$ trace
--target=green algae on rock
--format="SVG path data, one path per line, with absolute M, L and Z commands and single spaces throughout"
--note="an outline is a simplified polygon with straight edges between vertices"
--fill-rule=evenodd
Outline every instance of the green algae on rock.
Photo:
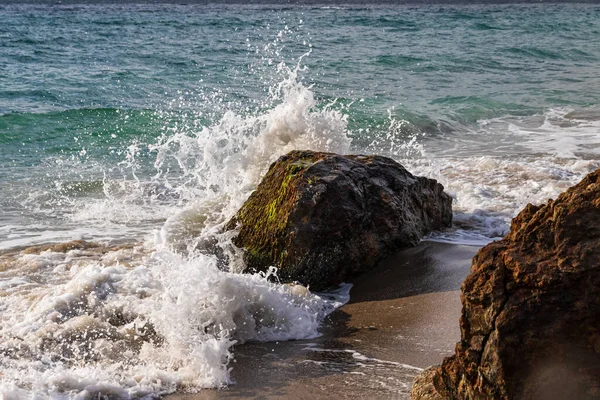
M 279 159 L 273 164 L 259 185 L 225 229 L 229 230 L 239 227 L 239 232 L 233 243 L 244 249 L 247 272 L 264 271 L 271 266 L 278 267 L 278 277 L 284 281 L 298 281 L 316 290 L 332 287 L 359 273 L 373 268 L 379 260 L 395 250 L 415 245 L 428 232 L 450 226 L 452 217 L 450 196 L 444 193 L 442 185 L 431 179 L 414 176 L 396 162 L 386 157 L 355 155 L 344 156 L 336 154 L 307 151 L 293 151 Z

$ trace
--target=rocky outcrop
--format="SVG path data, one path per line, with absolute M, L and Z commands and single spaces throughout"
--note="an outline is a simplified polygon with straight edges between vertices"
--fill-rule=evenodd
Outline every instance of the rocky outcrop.
M 239 228 L 239 234 L 233 241 L 239 247 L 244 248 L 247 271 L 263 271 L 272 265 L 279 268 L 279 278 L 285 281 L 298 281 L 316 290 L 333 286 L 360 272 L 371 269 L 380 259 L 396 249 L 414 245 L 429 231 L 451 225 L 451 199 L 443 190 L 443 186 L 432 179 L 414 176 L 393 160 L 381 156 L 342 155 L 304 151 L 294 151 L 282 157 L 272 165 L 260 184 L 229 224 L 226 229 Z
M 462 285 L 461 341 L 457 344 L 455 355 L 446 359 L 440 367 L 428 370 L 416 380 L 413 388 L 411 399 L 600 399 L 600 169 L 558 197 L 541 206 L 528 205 L 512 222 L 511 230 L 506 237 L 481 249 L 473 260 L 471 272 Z

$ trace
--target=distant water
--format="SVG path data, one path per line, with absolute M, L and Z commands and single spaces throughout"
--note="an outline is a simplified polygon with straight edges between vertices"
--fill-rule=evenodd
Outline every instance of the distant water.
M 0 5 L 0 249 L 75 239 L 110 241 L 138 240 L 157 253 L 115 253 L 98 262 L 50 254 L 23 256 L 13 268 L 0 267 L 0 391 L 18 397 L 31 393 L 53 397 L 110 393 L 122 397 L 141 397 L 175 390 L 219 386 L 228 383 L 232 340 L 278 340 L 316 336 L 319 317 L 334 305 L 319 297 L 297 298 L 285 287 L 269 284 L 263 276 L 245 277 L 219 270 L 217 258 L 206 251 L 191 258 L 180 255 L 181 249 L 223 246 L 236 271 L 240 256 L 219 230 L 249 195 L 272 161 L 294 148 L 350 153 L 377 153 L 393 157 L 414 173 L 438 179 L 455 198 L 455 226 L 431 235 L 431 240 L 483 244 L 506 233 L 511 218 L 529 202 L 542 204 L 600 166 L 600 6 L 591 4 L 479 5 L 264 5 L 92 4 Z M 151 325 L 161 342 L 139 346 L 124 339 L 125 331 Z M 116 311 L 129 315 L 120 326 L 110 321 Z M 260 326 L 266 311 L 273 324 Z M 96 328 L 105 334 L 89 335 Z M 252 320 L 252 328 L 240 327 Z

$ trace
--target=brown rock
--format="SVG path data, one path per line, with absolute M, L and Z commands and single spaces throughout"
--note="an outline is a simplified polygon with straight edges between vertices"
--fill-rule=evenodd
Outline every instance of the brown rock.
M 315 291 L 336 285 L 360 272 L 373 268 L 377 261 L 397 249 L 414 245 L 429 231 L 449 226 L 452 217 L 450 196 L 444 193 L 442 185 L 431 179 L 414 176 L 393 160 L 378 156 L 342 155 L 304 151 L 294 151 L 282 157 L 272 165 L 260 184 L 226 228 L 232 229 L 239 225 L 239 234 L 233 241 L 238 246 L 244 248 L 247 271 L 264 271 L 271 266 L 279 267 L 279 277 L 285 281 L 299 281 Z
M 600 399 L 600 169 L 558 197 L 541 206 L 528 205 L 512 222 L 511 230 L 506 237 L 481 249 L 474 258 L 470 274 L 463 283 L 461 298 L 464 307 L 460 319 L 461 341 L 457 344 L 455 355 L 445 359 L 442 365 L 415 381 L 411 399 L 463 399 Z M 436 388 L 435 396 L 422 393 L 432 385 Z

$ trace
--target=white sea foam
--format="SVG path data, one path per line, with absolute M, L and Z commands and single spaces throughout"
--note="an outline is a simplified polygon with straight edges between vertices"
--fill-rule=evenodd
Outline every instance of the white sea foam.
M 587 118 L 588 111 L 550 110 L 546 114 L 522 118 L 509 117 L 480 121 L 474 131 L 456 133 L 451 136 L 421 137 L 420 157 L 394 157 L 414 173 L 438 179 L 453 197 L 454 225 L 452 229 L 442 232 L 435 232 L 427 239 L 466 244 L 483 245 L 508 233 L 511 219 L 529 203 L 543 204 L 578 182 L 587 174 L 600 167 L 598 152 L 600 148 L 600 119 Z
M 379 364 L 396 366 L 405 369 L 420 372 L 424 369 L 417 367 L 407 364 L 391 361 L 368 357 L 359 352 L 355 350 L 349 349 L 331 349 L 321 348 L 313 346 L 309 346 L 304 348 L 304 350 L 309 351 L 315 352 L 334 353 L 340 353 L 349 354 L 355 360 L 374 363 L 375 364 Z
M 270 341 L 316 337 L 320 319 L 340 304 L 309 293 L 295 294 L 292 287 L 269 282 L 265 275 L 243 275 L 219 270 L 215 257 L 198 254 L 190 259 L 167 251 L 149 252 L 142 248 L 107 253 L 101 258 L 85 251 L 71 251 L 66 254 L 47 252 L 19 255 L 13 270 L 29 276 L 29 280 L 5 280 L 10 291 L 0 298 L 1 321 L 0 328 L 0 363 L 2 367 L 2 383 L 0 391 L 3 395 L 22 397 L 23 391 L 36 396 L 88 398 L 96 393 L 122 398 L 136 398 L 144 395 L 222 386 L 230 382 L 228 362 L 232 359 L 231 347 L 234 343 L 252 340 Z
M 409 395 L 410 384 L 418 373 L 423 371 L 421 368 L 398 362 L 368 357 L 358 351 L 350 349 L 338 349 L 320 348 L 313 344 L 305 346 L 303 350 L 308 352 L 307 359 L 301 362 L 308 364 L 312 364 L 312 368 L 322 369 L 327 373 L 344 374 L 344 384 L 351 392 L 356 388 L 358 393 L 366 387 L 374 389 L 385 398 L 404 398 Z

